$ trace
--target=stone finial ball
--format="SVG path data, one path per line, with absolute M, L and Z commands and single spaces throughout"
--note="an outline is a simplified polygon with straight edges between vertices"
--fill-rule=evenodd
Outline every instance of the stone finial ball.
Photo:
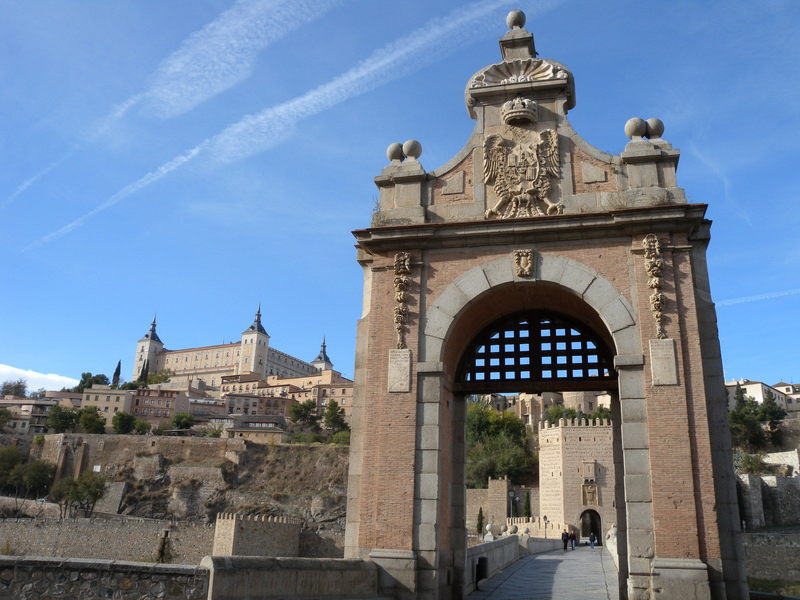
M 502 525 L 501 528 L 501 532 L 505 532 L 508 531 L 508 526 L 506 525 Z
M 523 529 L 523 533 L 526 535 L 529 535 L 530 533 L 530 528 L 527 527 Z
M 506 18 L 506 22 L 509 29 L 518 28 L 523 28 L 526 22 L 526 17 L 524 12 L 520 10 L 513 10 L 508 13 Z
M 404 154 L 408 157 L 415 159 L 419 158 L 422 152 L 422 147 L 419 141 L 415 140 L 407 140 L 402 146 L 402 150 Z
M 517 525 L 512 525 L 509 529 L 509 533 L 511 534 L 515 534 L 517 533 L 518 529 Z
M 642 118 L 631 118 L 625 123 L 624 131 L 627 137 L 632 139 L 634 137 L 643 137 L 647 132 L 647 124 Z
M 485 528 L 486 531 L 490 533 L 491 533 L 492 527 L 493 529 L 493 524 L 489 523 Z
M 656 118 L 648 118 L 646 121 L 647 128 L 647 132 L 646 134 L 648 138 L 659 138 L 663 135 L 664 129 L 664 124 L 660 119 Z
M 403 145 L 397 142 L 391 144 L 387 147 L 386 154 L 387 157 L 390 161 L 395 160 L 402 160 L 405 156 L 403 152 Z

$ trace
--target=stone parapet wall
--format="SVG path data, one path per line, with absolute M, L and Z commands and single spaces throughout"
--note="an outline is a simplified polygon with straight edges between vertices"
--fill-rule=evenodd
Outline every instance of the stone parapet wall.
M 207 525 L 181 522 L 141 519 L 112 520 L 79 518 L 75 519 L 12 519 L 0 520 L 0 545 L 8 545 L 12 554 L 50 557 L 155 562 L 166 533 L 166 548 L 171 563 L 198 565 L 202 557 L 212 552 L 214 529 Z
M 515 525 L 521 534 L 528 528 L 529 535 L 535 538 L 550 539 L 559 539 L 563 529 L 569 529 L 572 527 L 566 523 L 562 522 L 548 520 L 546 523 L 541 517 L 517 517 L 506 519 L 505 523 L 510 528 Z
M 477 566 L 480 558 L 488 558 L 488 570 L 485 576 L 490 577 L 514 562 L 520 557 L 520 549 L 519 540 L 516 535 L 509 535 L 498 539 L 468 548 L 466 552 L 466 563 L 464 587 L 464 593 L 466 594 L 474 590 L 477 583 L 475 579 Z
M 800 582 L 800 536 L 796 533 L 789 534 L 773 533 L 747 533 L 743 535 L 748 575 L 762 579 Z
M 18 600 L 48 599 L 53 600 L 73 600 L 83 598 L 112 598 L 116 600 L 207 600 L 209 575 L 207 570 L 199 567 L 96 560 L 0 556 L 0 598 Z
M 260 515 L 246 515 L 231 513 L 222 513 L 217 516 L 214 538 L 213 556 L 250 556 L 297 557 L 300 553 L 300 533 L 302 522 L 286 518 Z
M 209 598 L 216 600 L 250 600 L 256 597 L 260 600 L 273 600 L 291 598 L 338 599 L 372 599 L 378 597 L 378 568 L 373 562 L 356 559 L 331 559 L 248 557 L 209 557 L 205 557 L 201 565 L 210 571 Z

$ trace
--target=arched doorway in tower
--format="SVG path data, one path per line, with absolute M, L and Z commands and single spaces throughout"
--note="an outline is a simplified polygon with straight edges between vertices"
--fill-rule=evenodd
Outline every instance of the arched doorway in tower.
M 558 285 L 541 282 L 518 282 L 495 288 L 460 311 L 449 330 L 443 354 L 445 371 L 450 373 L 448 386 L 452 418 L 447 420 L 454 444 L 448 448 L 453 495 L 446 501 L 439 522 L 464 523 L 464 529 L 451 527 L 448 548 L 452 551 L 456 566 L 466 547 L 468 534 L 475 540 L 477 510 L 468 499 L 461 500 L 455 492 L 456 486 L 466 487 L 466 473 L 469 468 L 466 433 L 470 402 L 477 397 L 516 398 L 521 396 L 559 398 L 563 407 L 565 396 L 593 398 L 602 393 L 607 399 L 605 419 L 589 419 L 597 404 L 590 410 L 573 410 L 573 416 L 547 423 L 543 408 L 560 403 L 542 404 L 537 414 L 526 413 L 523 418 L 537 444 L 549 443 L 547 455 L 590 442 L 585 456 L 570 449 L 570 465 L 558 460 L 560 467 L 541 463 L 536 497 L 525 515 L 528 489 L 511 483 L 504 510 L 494 508 L 494 512 L 503 515 L 499 525 L 506 525 L 506 517 L 531 517 L 531 533 L 539 537 L 551 537 L 566 526 L 582 533 L 581 510 L 598 507 L 605 517 L 593 509 L 597 540 L 603 538 L 603 528 L 615 523 L 625 530 L 624 497 L 621 484 L 623 468 L 616 370 L 613 365 L 614 341 L 596 312 L 581 299 Z M 603 436 L 609 450 L 606 461 L 595 460 L 594 445 Z M 619 549 L 625 567 L 626 542 L 622 538 Z M 468 581 L 471 565 L 466 563 L 465 575 Z
M 580 527 L 580 536 L 584 541 L 589 539 L 591 533 L 594 533 L 596 538 L 596 545 L 602 545 L 603 536 L 602 535 L 603 528 L 602 530 L 601 516 L 593 509 L 587 509 L 582 512 L 579 519 Z

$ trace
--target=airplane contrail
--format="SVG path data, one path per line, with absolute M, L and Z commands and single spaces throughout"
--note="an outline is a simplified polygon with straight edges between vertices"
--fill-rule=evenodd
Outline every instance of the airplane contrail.
M 238 0 L 233 6 L 185 39 L 179 48 L 162 61 L 151 76 L 147 89 L 116 105 L 85 134 L 83 140 L 19 185 L 0 205 L 0 210 L 13 202 L 34 183 L 55 169 L 82 148 L 99 138 L 136 106 L 142 105 L 148 113 L 163 119 L 179 116 L 242 82 L 250 76 L 258 56 L 266 47 L 307 23 L 320 17 L 345 0 Z
M 767 300 L 788 296 L 800 294 L 800 289 L 791 289 L 782 291 L 743 297 L 720 301 L 715 303 L 718 306 L 729 306 Z
M 492 2 L 479 1 L 455 10 L 445 17 L 434 19 L 410 34 L 397 39 L 378 50 L 338 77 L 296 98 L 252 115 L 247 115 L 218 134 L 209 138 L 116 193 L 107 201 L 63 227 L 33 242 L 25 250 L 31 249 L 53 240 L 75 229 L 87 219 L 176 170 L 206 151 L 213 160 L 224 163 L 240 160 L 267 149 L 283 141 L 296 123 L 358 95 L 365 93 L 408 74 L 456 50 L 480 35 L 496 29 L 496 24 L 488 24 L 481 18 L 513 0 L 496 0 Z M 561 3 L 561 0 L 539 3 L 537 15 Z

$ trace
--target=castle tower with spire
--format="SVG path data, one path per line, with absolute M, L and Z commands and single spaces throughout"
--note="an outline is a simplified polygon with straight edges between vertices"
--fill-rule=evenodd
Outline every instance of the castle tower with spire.
M 264 378 L 267 372 L 269 341 L 270 337 L 263 326 L 261 320 L 261 307 L 260 302 L 252 323 L 242 334 L 238 373 L 240 374 L 249 373 L 254 373 Z
M 318 355 L 311 363 L 314 367 L 320 371 L 324 371 L 333 369 L 333 364 L 327 354 L 326 349 L 326 341 L 324 336 L 323 339 L 320 351 Z
M 156 331 L 156 316 L 154 316 L 148 332 L 137 342 L 137 349 L 132 374 L 132 381 L 136 381 L 140 376 L 146 364 L 149 364 L 150 371 L 157 362 L 157 356 L 164 350 L 164 345 L 160 339 Z

